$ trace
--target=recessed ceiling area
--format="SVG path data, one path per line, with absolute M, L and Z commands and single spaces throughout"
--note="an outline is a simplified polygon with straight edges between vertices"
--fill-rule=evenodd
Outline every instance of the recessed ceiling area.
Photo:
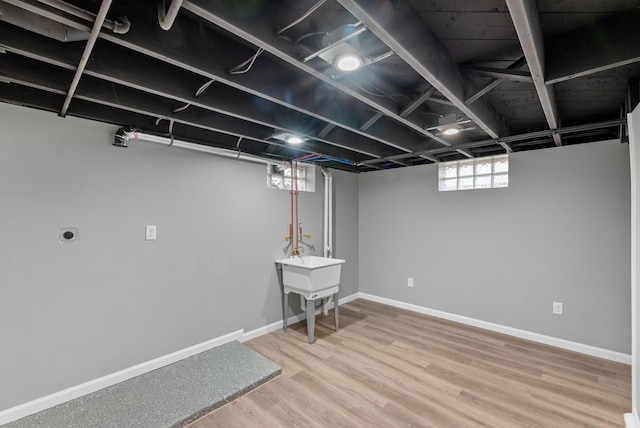
M 202 0 L 116 0 L 110 1 L 0 0 L 0 101 L 136 128 L 149 133 L 283 161 L 317 153 L 336 160 L 322 163 L 338 169 L 361 172 L 590 142 L 614 138 L 626 139 L 625 116 L 638 102 L 640 66 L 640 10 L 637 0 L 586 1 L 582 0 L 446 0 L 425 2 L 417 0 L 264 0 L 209 2 Z M 335 65 L 349 53 L 362 62 L 352 70 L 341 70 Z M 298 144 L 292 145 L 282 135 L 299 136 Z

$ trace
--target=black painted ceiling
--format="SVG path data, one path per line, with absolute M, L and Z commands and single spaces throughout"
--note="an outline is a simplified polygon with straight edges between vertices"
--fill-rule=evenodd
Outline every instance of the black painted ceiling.
M 66 113 L 211 146 L 227 148 L 283 161 L 317 153 L 324 165 L 352 171 L 365 171 L 618 138 L 625 139 L 624 114 L 637 104 L 640 63 L 640 0 L 343 0 L 185 0 L 171 29 L 163 31 L 158 22 L 158 3 L 154 0 L 114 0 L 107 11 L 107 25 L 125 15 L 132 26 L 126 34 L 117 34 L 103 26 Z M 61 113 L 93 23 L 93 17 L 62 10 L 70 4 L 97 15 L 103 1 L 0 0 L 0 101 Z M 347 43 L 371 61 L 367 67 L 343 74 L 322 57 L 306 58 L 326 47 L 323 36 L 341 29 L 361 32 Z M 304 144 L 294 146 L 273 137 L 285 131 L 306 137 Z M 443 135 L 443 125 L 452 121 L 463 131 L 455 136 Z M 60 41 L 61 28 L 80 40 Z

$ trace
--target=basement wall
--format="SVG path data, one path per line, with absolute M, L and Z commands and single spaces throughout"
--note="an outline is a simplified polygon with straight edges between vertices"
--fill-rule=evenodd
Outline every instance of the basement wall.
M 438 192 L 438 167 L 429 165 L 360 174 L 360 292 L 554 337 L 628 354 L 631 350 L 630 213 L 629 146 L 615 141 L 597 143 L 518 153 L 510 155 L 509 188 L 498 189 Z M 551 314 L 553 301 L 564 303 L 564 316 Z M 414 288 L 407 287 L 408 276 L 414 278 Z
M 281 291 L 273 261 L 282 257 L 289 221 L 289 192 L 267 188 L 265 165 L 221 158 L 202 153 L 135 141 L 127 149 L 112 147 L 114 126 L 8 105 L 0 103 L 0 223 L 3 227 L 0 243 L 0 326 L 3 347 L 0 356 L 0 411 L 240 329 L 248 331 L 282 320 Z M 334 170 L 335 256 L 348 260 L 343 267 L 341 297 L 358 292 L 358 176 Z M 315 193 L 300 193 L 300 204 L 304 233 L 313 233 L 311 254 L 322 255 L 323 180 L 318 169 Z M 58 228 L 78 227 L 80 239 L 74 243 L 59 243 Z M 144 241 L 147 224 L 157 225 L 157 241 Z M 291 308 L 299 312 L 299 299 L 292 299 Z

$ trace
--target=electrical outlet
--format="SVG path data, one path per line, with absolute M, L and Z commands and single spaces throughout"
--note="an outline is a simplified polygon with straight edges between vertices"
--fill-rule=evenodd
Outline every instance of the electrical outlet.
M 557 302 L 553 302 L 553 314 L 559 315 L 563 315 L 563 303 Z
M 414 286 L 414 282 L 413 278 L 408 278 L 408 282 L 407 283 L 408 287 L 412 287 Z
M 155 225 L 146 225 L 146 232 L 145 239 L 149 241 L 150 240 L 156 240 L 157 238 L 157 226 Z

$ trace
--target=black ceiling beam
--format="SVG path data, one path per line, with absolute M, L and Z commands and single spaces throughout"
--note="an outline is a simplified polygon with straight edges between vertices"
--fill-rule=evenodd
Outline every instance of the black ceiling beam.
M 347 80 L 343 81 L 333 79 L 330 74 L 317 70 L 308 63 L 303 63 L 297 56 L 294 45 L 276 37 L 274 30 L 270 22 L 256 14 L 238 14 L 236 8 L 233 3 L 224 1 L 214 2 L 203 0 L 184 1 L 182 8 L 240 37 L 258 47 L 263 49 L 281 60 L 317 79 L 323 83 L 324 90 L 327 91 L 327 86 L 338 90 L 352 98 L 381 112 L 387 117 L 392 119 L 419 134 L 445 146 L 450 146 L 449 142 L 425 130 L 424 125 L 400 116 L 396 110 L 395 104 L 390 100 L 375 98 L 363 92 Z M 415 151 L 413 147 L 407 147 L 406 142 L 400 139 L 396 139 L 393 145 L 400 148 L 403 146 L 411 152 Z M 390 120 L 385 126 L 389 126 Z
M 560 121 L 554 88 L 545 84 L 545 45 L 537 7 L 537 0 L 507 0 L 507 5 L 526 59 L 541 106 L 550 129 L 554 130 L 560 127 Z M 563 145 L 559 134 L 552 134 L 557 146 Z
M 582 27 L 545 41 L 546 49 L 546 84 L 552 84 L 622 66 L 640 61 L 640 9 L 636 8 L 604 19 L 591 25 Z
M 76 98 L 98 104 L 164 120 L 161 127 L 157 127 L 156 131 L 169 132 L 169 121 L 176 123 L 258 142 L 269 145 L 287 148 L 290 147 L 283 142 L 267 140 L 273 132 L 268 128 L 197 108 L 192 108 L 176 113 L 172 112 L 176 105 L 170 105 L 167 100 L 154 95 L 104 81 L 86 75 L 76 91 Z M 16 83 L 58 94 L 66 94 L 66 85 L 73 75 L 72 71 L 41 63 L 15 55 L 5 54 L 0 70 L 3 76 Z M 362 155 L 357 155 L 347 150 L 310 141 L 298 146 L 301 152 L 318 153 L 359 163 L 362 159 Z
M 510 144 L 531 139 L 538 139 L 546 137 L 552 137 L 556 132 L 563 135 L 608 128 L 616 128 L 622 124 L 627 124 L 625 118 L 606 121 L 566 127 L 553 130 L 546 130 L 503 137 L 498 140 L 494 139 L 469 142 L 457 145 L 453 148 L 436 148 L 417 153 L 412 156 L 423 154 L 431 156 L 436 155 L 442 156 L 460 149 L 464 150 L 498 144 L 501 142 Z M 404 159 L 413 155 L 397 155 L 389 158 L 378 158 L 363 162 L 363 164 L 370 165 L 374 165 L 378 163 Z
M 225 85 L 214 85 L 197 97 L 194 92 L 208 80 L 147 57 L 112 45 L 101 40 L 86 68 L 85 74 L 172 99 L 184 104 L 188 104 L 255 123 L 285 130 L 303 135 L 310 135 L 314 128 L 320 123 L 306 115 L 287 109 L 277 104 L 266 102 L 256 103 L 253 96 Z M 72 70 L 74 62 L 68 54 L 74 47 L 0 23 L 0 38 L 8 51 Z M 356 134 L 336 133 L 334 139 L 316 138 L 316 140 L 370 156 L 386 156 L 393 149 L 374 140 L 364 138 Z
M 533 83 L 533 79 L 530 72 L 510 69 L 503 69 L 470 65 L 464 65 L 463 68 L 469 74 L 473 74 L 487 76 L 495 78 L 500 78 L 506 80 L 516 81 L 520 82 Z
M 460 68 L 443 44 L 425 24 L 420 17 L 410 6 L 406 0 L 384 1 L 360 0 L 338 0 L 352 15 L 364 25 L 430 84 L 441 93 L 468 117 L 493 138 L 498 138 L 509 134 L 505 123 L 492 106 L 485 99 L 468 106 L 464 103 L 466 88 L 473 85 L 462 74 Z
M 144 132 L 159 134 L 157 128 L 154 124 L 155 118 L 119 109 L 111 108 L 89 102 L 78 98 L 69 108 L 68 115 L 81 118 L 122 126 L 122 124 L 135 124 Z M 55 93 L 17 84 L 6 84 L 0 83 L 0 101 L 35 108 L 57 114 L 60 105 L 66 96 L 62 93 Z M 176 128 L 175 138 L 207 146 L 231 149 L 235 148 L 236 138 L 227 135 L 201 129 L 189 127 Z M 266 153 L 262 150 L 249 151 L 241 144 L 243 152 L 265 157 L 287 159 L 300 157 L 310 152 L 292 147 L 282 147 L 277 149 L 282 153 Z M 352 166 L 344 164 L 332 164 L 332 168 L 353 172 L 359 172 L 381 168 L 377 166 Z
M 255 64 L 250 74 L 229 75 L 228 70 L 244 61 L 254 52 L 238 42 L 207 28 L 179 14 L 170 32 L 160 30 L 154 15 L 149 20 L 148 5 L 135 2 L 122 11 L 135 23 L 127 34 L 118 35 L 107 32 L 100 33 L 100 37 L 115 44 L 166 62 L 178 67 L 302 113 L 344 129 L 378 141 L 407 153 L 439 145 L 392 121 L 385 122 L 385 126 L 364 132 L 358 129 L 358 123 L 350 123 L 341 108 L 347 109 L 352 114 L 359 113 L 366 117 L 369 106 L 352 102 L 347 106 L 340 97 L 332 97 L 324 83 L 311 78 L 304 72 L 287 66 L 264 55 Z M 77 29 L 88 31 L 88 26 L 80 20 L 64 16 L 51 16 L 56 20 Z M 45 7 L 36 1 L 32 7 Z M 401 146 L 395 142 L 403 142 Z
M 505 81 L 505 78 L 493 78 L 465 100 L 465 104 L 470 104 L 482 97 Z M 507 70 L 516 70 L 525 65 L 526 65 L 526 58 L 522 57 L 516 61 L 507 68 Z

